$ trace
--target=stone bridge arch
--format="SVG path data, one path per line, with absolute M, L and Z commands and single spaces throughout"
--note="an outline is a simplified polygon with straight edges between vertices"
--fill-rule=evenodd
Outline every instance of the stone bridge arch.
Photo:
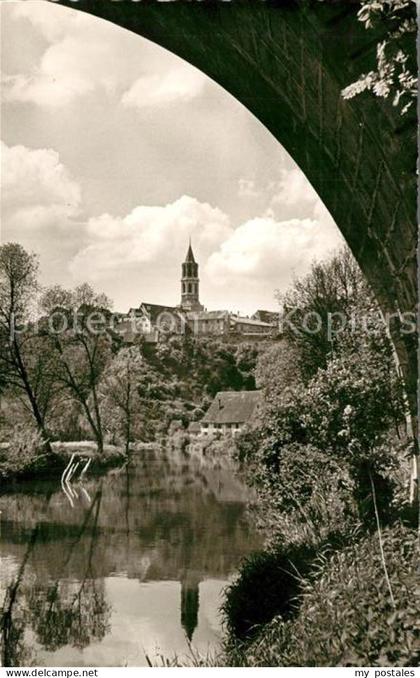
M 219 0 L 160 2 L 153 0 L 55 0 L 60 4 L 93 14 L 149 39 L 194 65 L 226 89 L 257 117 L 296 161 L 330 212 L 376 294 L 383 311 L 387 313 L 416 313 L 417 301 L 416 249 L 417 245 L 416 208 L 416 117 L 414 111 L 403 117 L 387 102 L 367 94 L 348 101 L 342 99 L 341 90 L 375 63 L 376 44 L 384 37 L 379 31 L 366 31 L 355 16 L 360 3 L 352 0 L 264 0 L 234 0 L 230 3 Z M 393 326 L 393 337 L 409 393 L 412 414 L 416 414 L 417 342 L 415 335 L 401 335 L 397 321 Z

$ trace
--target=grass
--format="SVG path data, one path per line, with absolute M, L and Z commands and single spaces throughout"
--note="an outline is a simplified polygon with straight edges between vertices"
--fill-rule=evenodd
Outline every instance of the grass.
M 151 658 L 148 654 L 145 654 L 146 660 L 149 667 L 163 667 L 167 668 L 182 667 L 193 667 L 197 668 L 210 667 L 219 667 L 226 666 L 224 654 L 209 650 L 205 653 L 200 653 L 192 644 L 189 640 L 187 640 L 188 652 L 184 655 L 179 655 L 175 653 L 170 657 L 164 655 L 160 653 Z

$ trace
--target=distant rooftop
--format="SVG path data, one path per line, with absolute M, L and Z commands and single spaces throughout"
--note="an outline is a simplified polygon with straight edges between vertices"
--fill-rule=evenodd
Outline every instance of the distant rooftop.
M 152 322 L 156 321 L 159 315 L 163 313 L 175 314 L 179 314 L 179 308 L 175 307 L 155 304 L 146 302 L 142 302 L 139 308 L 144 308 L 150 318 Z
M 212 311 L 205 311 L 191 312 L 187 314 L 194 319 L 198 320 L 203 319 L 215 319 L 226 318 L 229 314 L 229 312 L 225 310 L 216 310 Z
M 232 322 L 237 323 L 241 323 L 249 325 L 260 326 L 271 328 L 272 326 L 270 323 L 255 319 L 241 316 L 232 315 L 231 318 Z
M 280 313 L 275 311 L 271 311 L 262 309 L 258 309 L 253 315 L 252 317 L 267 323 L 271 323 L 278 322 L 280 318 Z

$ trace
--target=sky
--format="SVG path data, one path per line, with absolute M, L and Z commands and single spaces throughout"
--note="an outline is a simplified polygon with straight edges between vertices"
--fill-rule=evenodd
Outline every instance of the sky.
M 180 275 L 190 236 L 200 271 L 200 298 L 207 309 L 228 309 L 251 314 L 258 308 L 276 309 L 275 290 L 285 291 L 295 277 L 307 272 L 313 260 L 327 257 L 344 242 L 333 220 L 300 169 L 269 131 L 236 99 L 200 71 L 164 49 L 117 26 L 78 11 L 41 0 L 7 0 L 0 3 L 2 40 L 1 201 L 1 241 L 15 241 L 39 255 L 41 284 L 59 284 L 71 288 L 85 281 L 112 298 L 115 310 L 125 311 L 144 302 L 174 305 L 180 302 Z

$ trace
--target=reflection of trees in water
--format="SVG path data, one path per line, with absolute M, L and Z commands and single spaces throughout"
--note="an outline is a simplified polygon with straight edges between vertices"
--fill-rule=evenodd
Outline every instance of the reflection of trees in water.
M 80 586 L 70 582 L 62 582 L 58 585 L 38 586 L 31 590 L 28 603 L 30 622 L 40 644 L 48 651 L 53 651 L 66 645 L 70 645 L 82 649 L 87 646 L 94 640 L 101 640 L 109 630 L 110 606 L 105 602 L 104 587 L 102 580 L 86 579 Z
M 2 661 L 4 666 L 18 666 L 29 665 L 32 658 L 32 651 L 25 637 L 25 630 L 32 628 L 38 642 L 48 651 L 54 651 L 66 645 L 70 645 L 82 649 L 95 640 L 101 640 L 109 630 L 110 606 L 106 603 L 103 583 L 101 580 L 87 579 L 80 585 L 63 581 L 58 585 L 34 585 L 26 584 L 21 586 L 19 600 L 14 602 L 9 618 L 3 618 L 2 629 Z
M 94 513 L 90 539 L 90 543 L 85 570 L 80 582 L 76 583 L 63 580 L 59 577 L 55 583 L 46 586 L 38 585 L 31 590 L 28 605 L 31 612 L 31 623 L 40 643 L 48 650 L 54 650 L 68 644 L 81 648 L 86 647 L 93 640 L 99 640 L 103 638 L 109 629 L 110 606 L 106 603 L 103 582 L 95 579 L 93 569 L 93 559 L 102 495 L 101 488 L 97 494 L 90 510 L 87 515 L 77 540 L 72 544 L 62 569 L 65 570 L 89 523 L 92 512 Z
M 182 572 L 188 570 L 200 571 L 204 577 L 226 578 L 237 566 L 242 556 L 259 547 L 260 541 L 245 516 L 246 489 L 226 471 L 199 468 L 192 464 L 186 470 L 182 465 L 167 461 L 168 469 L 162 460 L 136 459 L 120 473 L 110 473 L 102 479 L 103 489 L 95 548 L 95 572 L 97 577 L 106 577 L 113 572 L 123 572 L 130 578 L 153 580 L 168 579 L 179 580 Z M 31 563 L 37 574 L 37 580 L 56 579 L 57 573 L 63 570 L 65 577 L 79 580 L 83 577 L 91 541 L 92 519 L 87 527 L 68 567 L 63 569 L 65 555 L 62 545 L 74 540 L 85 517 L 85 508 L 78 506 L 73 510 L 60 499 L 60 492 L 53 494 L 49 509 L 41 513 L 40 537 L 43 541 L 43 549 L 38 549 Z M 15 495 L 9 499 L 8 515 L 12 518 L 7 535 L 11 553 L 20 552 L 20 545 L 27 534 L 22 531 L 22 525 L 26 526 L 26 518 L 21 522 L 19 510 L 25 507 L 24 516 L 30 515 L 30 502 L 34 502 L 32 512 L 37 514 L 39 497 Z M 90 494 L 94 494 L 94 480 L 87 483 Z M 145 571 L 143 565 L 146 558 L 151 566 Z
M 27 615 L 19 602 L 13 607 L 13 615 L 7 621 L 2 619 L 2 666 L 11 667 L 17 666 L 30 665 L 33 658 L 33 650 L 25 641 L 25 634 L 27 626 Z
M 25 645 L 25 634 L 26 622 L 25 607 L 21 604 L 24 599 L 21 595 L 19 598 L 20 591 L 24 579 L 28 561 L 36 542 L 38 534 L 37 526 L 32 532 L 27 548 L 18 573 L 14 582 L 7 589 L 2 610 L 1 619 L 1 652 L 2 666 L 17 666 L 25 664 L 29 664 L 31 653 L 30 649 Z
M 53 651 L 65 645 L 72 645 L 79 648 L 84 648 L 93 640 L 101 640 L 109 630 L 110 606 L 106 603 L 103 581 L 95 579 L 93 570 L 94 552 L 102 493 L 100 488 L 75 540 L 69 545 L 67 553 L 56 581 L 43 584 L 38 582 L 34 583 L 26 571 L 37 542 L 39 532 L 38 527 L 34 529 L 18 574 L 14 582 L 9 587 L 7 592 L 1 620 L 2 638 L 2 658 L 4 666 L 21 666 L 29 663 L 31 653 L 25 642 L 25 629 L 30 626 L 36 635 L 38 641 L 46 650 Z M 83 575 L 77 583 L 68 581 L 62 576 L 77 550 L 89 525 L 91 533 L 90 543 Z M 43 543 L 37 545 L 42 549 Z
M 198 624 L 199 600 L 199 580 L 193 575 L 181 577 L 181 624 L 189 641 L 191 641 L 194 632 Z
M 140 581 L 177 580 L 181 582 L 180 622 L 188 639 L 192 638 L 198 622 L 199 598 L 199 582 L 212 577 L 225 579 L 237 566 L 242 557 L 260 546 L 260 539 L 250 527 L 244 514 L 247 491 L 228 469 L 208 467 L 199 461 L 189 461 L 148 455 L 135 457 L 125 469 L 111 472 L 101 479 L 101 485 L 95 496 L 95 478 L 87 482 L 93 501 L 88 510 L 78 504 L 72 510 L 53 485 L 47 499 L 44 486 L 39 490 L 34 486 L 0 499 L 6 503 L 8 519 L 2 536 L 10 557 L 25 562 L 14 597 L 11 613 L 6 619 L 5 652 L 10 667 L 29 664 L 29 633 L 25 634 L 25 627 L 48 652 L 67 645 L 83 649 L 91 642 L 100 640 L 108 633 L 111 610 L 106 600 L 103 579 L 116 571 Z M 36 537 L 31 548 L 28 542 L 34 525 Z

